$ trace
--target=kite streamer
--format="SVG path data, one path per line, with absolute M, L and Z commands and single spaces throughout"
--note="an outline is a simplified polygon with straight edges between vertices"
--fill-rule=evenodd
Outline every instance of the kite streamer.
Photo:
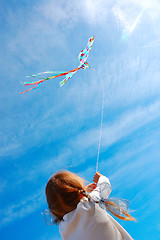
M 65 76 L 65 80 L 64 78 L 60 83 L 60 87 L 62 87 L 77 71 L 81 69 L 85 69 L 90 68 L 89 63 L 88 65 L 87 59 L 90 53 L 94 40 L 95 37 L 94 36 L 90 38 L 89 38 L 88 42 L 84 50 L 81 51 L 78 57 L 78 59 L 80 63 L 78 67 L 69 71 L 63 72 L 48 71 L 35 74 L 27 76 L 28 77 L 37 77 L 38 75 L 45 74 L 52 74 L 52 76 L 38 80 L 38 81 L 25 82 L 22 84 L 26 84 L 23 86 L 33 86 L 33 87 L 22 92 L 20 93 L 22 94 L 28 91 L 33 90 L 38 88 L 40 84 L 47 80 L 48 80 L 59 77 L 64 76 Z

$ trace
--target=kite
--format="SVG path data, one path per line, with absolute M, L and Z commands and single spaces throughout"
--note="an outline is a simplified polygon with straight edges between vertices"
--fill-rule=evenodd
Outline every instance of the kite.
M 94 40 L 95 36 L 89 38 L 88 42 L 85 48 L 80 52 L 78 57 L 79 63 L 80 63 L 78 67 L 69 71 L 65 72 L 58 72 L 50 71 L 34 74 L 36 75 L 30 75 L 26 77 L 35 77 L 42 74 L 52 74 L 52 76 L 41 79 L 37 81 L 30 82 L 26 82 L 22 83 L 26 85 L 23 86 L 33 86 L 33 87 L 22 92 L 20 93 L 22 94 L 26 92 L 31 90 L 36 89 L 40 86 L 40 84 L 47 80 L 48 80 L 59 77 L 64 76 L 65 76 L 65 80 L 64 78 L 60 83 L 60 87 L 62 87 L 77 71 L 81 69 L 85 69 L 90 68 L 89 63 L 88 65 L 87 59 L 90 53 Z

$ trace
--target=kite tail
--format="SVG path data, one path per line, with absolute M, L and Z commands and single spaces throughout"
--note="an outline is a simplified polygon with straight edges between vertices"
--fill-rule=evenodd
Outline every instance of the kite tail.
M 39 86 L 39 85 L 46 80 L 48 79 L 42 79 L 42 80 L 35 82 L 25 82 L 27 83 L 23 86 L 26 86 L 37 85 L 35 86 L 20 93 L 21 94 L 22 94 L 29 91 L 34 90 L 40 87 Z
M 19 94 L 22 94 L 29 91 L 37 89 L 41 83 L 36 83 L 36 86 L 33 87 L 22 92 Z M 24 86 L 28 85 L 30 84 L 27 84 Z
M 73 72 L 68 73 L 65 78 L 66 79 L 63 79 L 60 83 L 60 87 L 62 87 L 74 74 L 81 68 L 76 68 L 78 69 Z
M 60 83 L 60 86 L 63 86 L 65 82 L 69 80 L 73 75 L 75 73 L 81 68 L 79 67 L 77 68 L 76 68 L 72 70 L 65 72 L 61 72 L 58 74 L 54 75 L 50 77 L 45 78 L 41 80 L 33 82 L 24 82 L 25 86 L 35 85 L 36 83 L 36 86 L 27 90 L 24 91 L 19 94 L 21 94 L 26 93 L 24 92 L 30 91 L 34 89 L 37 89 L 39 87 L 40 83 L 41 83 L 47 80 L 63 76 L 66 76 L 66 78 Z M 37 75 L 36 73 L 35 75 L 31 75 L 29 76 L 33 76 L 33 77 Z M 69 75 L 67 76 L 65 75 Z
M 51 71 L 47 71 L 45 72 L 41 72 L 36 74 L 25 76 L 28 77 L 35 77 L 39 75 L 46 74 L 51 74 L 58 75 L 63 73 L 65 72 Z
M 65 79 L 60 82 L 60 87 L 62 87 L 66 82 L 67 81 L 69 80 L 69 77 L 66 81 Z

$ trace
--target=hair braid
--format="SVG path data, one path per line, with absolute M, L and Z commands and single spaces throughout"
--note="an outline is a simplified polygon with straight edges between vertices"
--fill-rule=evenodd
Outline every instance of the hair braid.
M 91 200 L 91 196 L 89 194 L 88 195 L 84 189 L 79 190 L 80 193 L 87 198 L 88 198 L 89 203 Z

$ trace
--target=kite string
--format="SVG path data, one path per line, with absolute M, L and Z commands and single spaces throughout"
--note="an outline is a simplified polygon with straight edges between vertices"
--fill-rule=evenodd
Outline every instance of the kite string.
M 102 129 L 103 119 L 104 105 L 104 89 L 102 85 L 102 91 L 103 89 L 102 94 L 102 105 L 101 120 L 100 128 L 99 137 L 99 142 L 98 149 L 97 158 L 96 169 L 96 173 L 98 170 L 98 165 L 99 159 L 100 147 L 101 143 Z

